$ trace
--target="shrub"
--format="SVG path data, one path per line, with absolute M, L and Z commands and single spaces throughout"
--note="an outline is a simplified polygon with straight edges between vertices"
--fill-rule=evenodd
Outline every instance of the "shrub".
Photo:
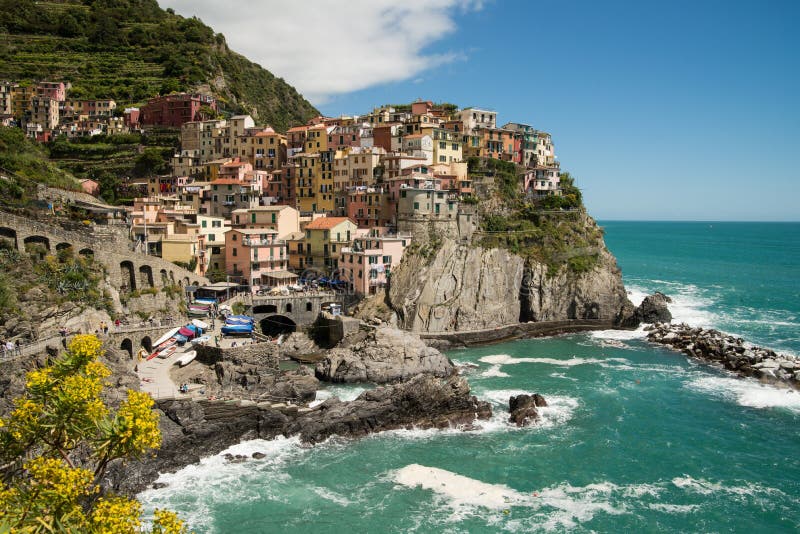
M 129 458 L 138 458 L 148 451 L 159 447 L 161 438 L 157 414 L 152 410 L 153 400 L 145 393 L 129 389 L 126 398 L 114 412 L 102 400 L 104 380 L 111 373 L 98 359 L 102 352 L 102 344 L 95 335 L 74 336 L 65 353 L 50 365 L 27 373 L 25 392 L 14 403 L 15 408 L 7 418 L 0 420 L 0 452 L 3 480 L 0 484 L 0 532 L 139 532 L 141 505 L 135 499 L 109 494 L 100 495 L 100 483 L 112 461 Z M 185 533 L 186 529 L 173 512 L 157 511 L 153 532 Z

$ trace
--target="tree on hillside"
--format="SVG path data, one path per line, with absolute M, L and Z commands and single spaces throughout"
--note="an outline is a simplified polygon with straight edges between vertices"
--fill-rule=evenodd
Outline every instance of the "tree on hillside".
M 103 346 L 95 335 L 79 335 L 72 340 L 65 354 L 51 364 L 27 373 L 25 394 L 14 402 L 15 408 L 8 417 L 0 420 L 0 532 L 42 532 L 141 533 L 141 504 L 134 499 L 100 492 L 99 483 L 111 462 L 120 459 L 141 457 L 146 451 L 159 447 L 161 439 L 157 416 L 152 410 L 153 400 L 145 393 L 132 390 L 114 413 L 102 400 L 103 381 L 111 372 L 98 360 Z M 152 533 L 186 533 L 186 528 L 173 512 L 156 510 Z
M 133 170 L 133 174 L 137 177 L 146 177 L 164 173 L 166 169 L 166 162 L 160 149 L 154 148 L 146 148 L 143 153 L 136 158 Z

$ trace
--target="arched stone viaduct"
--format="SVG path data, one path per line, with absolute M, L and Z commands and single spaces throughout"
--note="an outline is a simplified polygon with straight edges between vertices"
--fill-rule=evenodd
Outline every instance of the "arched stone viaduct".
M 0 211 L 0 239 L 11 240 L 17 250 L 24 251 L 27 245 L 39 244 L 51 253 L 70 247 L 77 254 L 92 256 L 97 261 L 106 266 L 112 284 L 117 288 L 138 289 L 155 288 L 173 285 L 186 286 L 191 284 L 202 285 L 208 283 L 207 279 L 163 259 L 134 252 L 129 249 L 130 242 L 125 234 L 109 228 L 95 227 L 68 230 L 56 225 L 36 220 L 31 220 Z

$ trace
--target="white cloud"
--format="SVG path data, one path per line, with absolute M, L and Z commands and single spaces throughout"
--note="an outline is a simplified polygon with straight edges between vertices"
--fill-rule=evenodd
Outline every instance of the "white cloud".
M 455 15 L 460 12 L 481 9 L 483 2 L 479 0 L 233 0 L 158 0 L 163 8 L 171 7 L 183 16 L 197 16 L 216 31 L 224 34 L 230 47 L 292 84 L 312 102 L 320 104 L 333 95 L 355 91 L 383 83 L 410 79 L 428 70 L 464 57 L 460 52 L 433 53 L 426 51 L 432 44 L 456 30 Z

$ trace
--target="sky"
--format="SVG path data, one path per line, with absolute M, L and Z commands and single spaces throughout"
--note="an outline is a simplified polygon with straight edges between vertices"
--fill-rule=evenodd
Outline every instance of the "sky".
M 291 83 L 325 115 L 363 114 L 380 105 L 422 99 L 497 110 L 499 124 L 522 122 L 551 133 L 561 168 L 575 176 L 590 214 L 604 220 L 683 220 L 800 221 L 800 58 L 800 1 L 674 0 L 668 2 L 563 0 L 546 2 L 538 0 L 304 0 L 158 0 L 183 16 L 196 16 L 225 36 L 231 48 Z

